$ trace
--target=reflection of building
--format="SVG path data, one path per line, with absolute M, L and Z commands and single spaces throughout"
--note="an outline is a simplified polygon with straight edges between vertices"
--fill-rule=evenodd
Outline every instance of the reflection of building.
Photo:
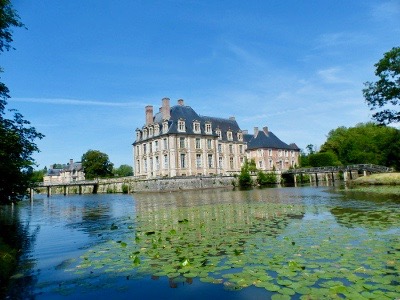
M 294 144 L 288 145 L 281 141 L 265 127 L 263 131 L 256 129 L 253 135 L 241 130 L 234 117 L 228 119 L 213 117 L 202 116 L 198 114 L 189 106 L 184 105 L 184 101 L 180 99 L 177 105 L 170 107 L 170 98 L 164 98 L 159 112 L 153 115 L 153 106 L 146 106 L 146 123 L 142 128 L 136 130 L 136 140 L 133 144 L 134 156 L 134 175 L 149 178 L 164 176 L 173 177 L 178 176 L 211 175 L 221 174 L 225 175 L 239 172 L 246 158 L 255 159 L 258 168 L 264 170 L 284 170 L 298 163 L 299 148 Z
M 54 165 L 52 165 L 43 179 L 44 183 L 69 183 L 71 182 L 85 180 L 85 176 L 81 162 L 74 162 L 71 158 L 70 161 L 67 165 L 62 166 L 58 168 Z

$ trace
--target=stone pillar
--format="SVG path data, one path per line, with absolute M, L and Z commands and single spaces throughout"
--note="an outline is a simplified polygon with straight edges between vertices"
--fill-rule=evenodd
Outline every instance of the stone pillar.
M 47 188 L 47 197 L 50 197 L 51 195 L 51 188 L 49 185 Z
M 68 186 L 64 185 L 63 190 L 64 188 L 64 196 L 68 195 Z
M 79 185 L 78 188 L 78 192 L 80 196 L 82 193 L 82 185 Z
M 296 174 L 293 174 L 294 183 L 295 187 L 297 185 L 297 181 Z
M 367 171 L 365 169 L 363 172 L 364 176 L 367 176 Z
M 343 172 L 343 176 L 345 183 L 347 180 L 347 178 L 348 174 L 347 173 L 349 172 L 345 171 Z

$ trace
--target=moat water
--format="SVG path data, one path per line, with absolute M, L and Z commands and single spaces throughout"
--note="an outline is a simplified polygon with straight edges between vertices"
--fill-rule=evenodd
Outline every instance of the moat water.
M 258 189 L 244 191 L 223 189 L 166 193 L 124 195 L 118 194 L 53 196 L 49 198 L 37 194 L 33 202 L 27 201 L 13 207 L 2 208 L 2 214 L 15 219 L 29 238 L 22 246 L 23 253 L 18 271 L 13 277 L 8 299 L 235 299 L 335 299 L 339 298 L 360 299 L 400 299 L 400 197 L 392 195 L 377 195 L 355 192 L 341 187 L 320 187 L 294 187 Z

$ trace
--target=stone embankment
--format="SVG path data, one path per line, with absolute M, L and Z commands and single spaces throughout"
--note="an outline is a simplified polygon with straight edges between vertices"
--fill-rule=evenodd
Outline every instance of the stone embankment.
M 364 176 L 356 179 L 352 181 L 351 182 L 352 185 L 400 185 L 400 173 L 381 173 L 377 174 L 373 174 L 369 176 Z

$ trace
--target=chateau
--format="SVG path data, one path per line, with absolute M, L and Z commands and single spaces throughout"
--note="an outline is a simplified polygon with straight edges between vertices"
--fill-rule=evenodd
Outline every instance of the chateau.
M 255 126 L 253 134 L 249 134 L 247 130 L 241 130 L 234 117 L 224 118 L 203 116 L 196 113 L 191 107 L 184 104 L 184 100 L 179 99 L 177 105 L 171 106 L 169 98 L 163 98 L 161 108 L 154 115 L 153 106 L 145 106 L 145 125 L 140 129 L 136 129 L 136 140 L 133 144 L 134 168 L 134 175 L 140 177 L 147 178 L 206 175 L 231 175 L 239 172 L 246 158 L 255 160 L 257 168 L 264 171 L 277 170 L 286 170 L 298 164 L 300 149 L 294 144 L 289 145 L 283 142 L 265 127 L 261 131 Z

